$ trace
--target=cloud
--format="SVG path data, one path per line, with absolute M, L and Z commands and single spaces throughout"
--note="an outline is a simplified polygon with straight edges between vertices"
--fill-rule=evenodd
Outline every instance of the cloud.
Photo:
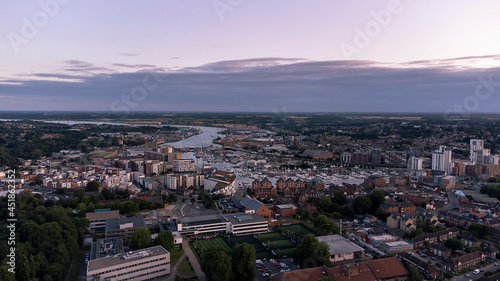
M 119 53 L 120 55 L 127 56 L 137 56 L 140 54 L 130 53 Z
M 262 58 L 244 60 L 224 61 L 193 67 L 167 71 L 161 68 L 155 68 L 157 79 L 153 79 L 147 71 L 88 74 L 84 71 L 65 74 L 38 73 L 34 76 L 78 80 L 78 82 L 68 81 L 45 81 L 27 78 L 4 80 L 21 84 L 0 85 L 0 94 L 11 96 L 43 97 L 49 101 L 33 103 L 24 102 L 19 105 L 24 110 L 40 109 L 57 110 L 50 101 L 57 101 L 60 110 L 110 110 L 112 102 L 126 95 L 131 96 L 133 89 L 142 86 L 145 79 L 151 83 L 160 82 L 147 90 L 145 99 L 131 109 L 142 111 L 259 111 L 272 112 L 273 108 L 287 107 L 287 111 L 346 112 L 444 112 L 455 104 L 463 103 L 465 98 L 474 94 L 479 82 L 478 77 L 492 76 L 493 81 L 500 83 L 500 67 L 480 68 L 457 68 L 448 61 L 430 63 L 426 61 L 395 64 L 370 61 L 313 61 L 297 58 Z M 478 106 L 477 112 L 498 112 L 495 105 L 500 103 L 500 86 L 495 92 Z M 66 62 L 74 69 L 88 69 L 97 68 L 92 64 L 80 61 Z M 458 58 L 452 62 L 471 60 L 471 58 Z M 0 110 L 11 109 L 4 108 L 0 102 Z M 487 59 L 498 59 L 494 56 Z
M 145 64 L 128 64 L 116 63 L 112 65 L 114 66 L 130 68 L 153 68 L 157 67 L 155 65 Z

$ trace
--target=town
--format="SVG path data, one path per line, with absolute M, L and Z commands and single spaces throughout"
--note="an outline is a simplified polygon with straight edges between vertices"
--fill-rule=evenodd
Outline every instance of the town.
M 428 116 L 376 116 L 351 115 L 318 118 L 314 115 L 289 114 L 285 117 L 249 115 L 247 124 L 242 124 L 236 115 L 190 125 L 161 120 L 122 123 L 95 121 L 4 120 L 0 122 L 3 140 L 0 150 L 2 169 L 0 175 L 3 234 L 7 235 L 8 201 L 16 194 L 17 244 L 25 250 L 16 252 L 17 268 L 25 261 L 38 265 L 32 271 L 17 271 L 16 277 L 25 280 L 40 274 L 52 275 L 52 280 L 63 280 L 66 274 L 75 280 L 202 280 L 231 280 L 235 275 L 257 280 L 444 280 L 499 279 L 500 237 L 500 165 L 498 130 L 479 131 L 470 121 L 436 120 Z M 3 238 L 1 271 L 6 273 L 7 240 Z M 480 124 L 486 128 L 494 128 L 497 116 Z M 49 244 L 40 247 L 36 241 L 45 236 Z M 57 242 L 57 237 L 68 237 L 66 243 Z M 64 252 L 66 256 L 54 256 L 55 252 Z M 338 120 L 332 124 L 321 120 Z M 268 118 L 261 123 L 252 121 Z

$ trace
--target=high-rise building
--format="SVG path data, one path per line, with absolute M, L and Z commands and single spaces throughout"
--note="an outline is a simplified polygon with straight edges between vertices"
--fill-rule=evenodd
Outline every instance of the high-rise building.
M 424 158 L 420 157 L 411 156 L 408 161 L 408 170 L 409 172 L 422 170 L 423 168 L 423 164 Z
M 478 152 L 483 150 L 484 148 L 484 140 L 478 139 L 471 139 L 470 142 L 470 159 L 475 165 L 478 161 Z
M 443 172 L 447 174 L 451 173 L 451 171 L 452 165 L 451 167 L 452 151 L 448 147 L 444 146 L 439 146 L 439 147 L 436 151 L 432 153 L 432 170 L 437 171 Z

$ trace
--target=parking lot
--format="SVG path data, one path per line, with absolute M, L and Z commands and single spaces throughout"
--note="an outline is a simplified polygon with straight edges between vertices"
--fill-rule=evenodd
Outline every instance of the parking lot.
M 186 202 L 182 210 L 184 216 L 188 216 L 193 217 L 199 216 L 212 215 L 217 214 L 217 210 L 215 209 L 205 209 L 205 208 L 202 204 L 197 202 L 193 203 L 189 202 L 190 203 Z
M 271 275 L 273 275 L 281 272 L 297 270 L 300 269 L 297 265 L 295 265 L 292 259 L 275 259 L 263 261 L 259 264 L 257 264 L 256 274 L 256 278 L 260 281 L 271 280 Z

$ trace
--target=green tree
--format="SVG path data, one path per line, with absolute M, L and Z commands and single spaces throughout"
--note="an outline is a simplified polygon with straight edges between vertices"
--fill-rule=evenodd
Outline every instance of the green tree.
M 371 210 L 372 203 L 369 197 L 367 196 L 359 196 L 354 199 L 352 206 L 357 215 L 358 214 L 363 215 L 370 212 Z
M 334 194 L 333 198 L 333 202 L 337 204 L 342 206 L 347 204 L 347 199 L 343 191 L 337 190 Z
M 303 268 L 309 268 L 324 265 L 329 265 L 330 263 L 329 256 L 330 258 L 329 249 L 327 244 L 323 242 L 320 243 L 317 239 L 313 234 L 307 234 L 302 240 L 302 241 L 296 248 L 293 252 L 292 255 L 298 262 Z
M 232 263 L 231 259 L 223 248 L 218 245 L 214 245 L 206 250 L 202 253 L 203 256 L 201 264 L 201 268 L 205 273 L 208 279 L 212 281 L 230 281 L 232 278 Z
M 232 265 L 233 271 L 234 281 L 250 281 L 254 280 L 255 276 L 256 265 L 255 261 L 257 256 L 255 256 L 256 252 L 254 247 L 246 243 L 243 243 L 236 246 L 232 254 Z
M 490 231 L 488 227 L 486 225 L 478 223 L 474 223 L 469 226 L 468 230 L 473 236 L 481 239 L 485 239 L 486 237 L 490 235 Z
M 134 250 L 136 250 L 146 248 L 151 246 L 151 235 L 150 231 L 146 228 L 139 228 L 135 230 L 135 231 L 132 235 L 130 241 L 130 247 Z
M 315 218 L 313 222 L 315 227 L 319 229 L 329 233 L 338 234 L 340 230 L 338 226 L 330 219 L 324 215 L 319 215 L 319 216 Z
M 337 281 L 332 277 L 328 276 L 324 276 L 319 279 L 317 280 L 320 281 Z
M 332 206 L 333 206 L 331 198 L 326 196 L 323 196 L 321 199 L 321 208 L 326 212 L 331 212 Z
M 86 191 L 92 192 L 93 191 L 97 191 L 99 190 L 99 186 L 100 186 L 98 182 L 94 180 L 92 181 L 91 181 L 87 184 Z
M 445 246 L 450 249 L 455 250 L 461 250 L 464 246 L 463 242 L 459 239 L 451 238 L 444 242 L 444 246 Z
M 383 191 L 379 190 L 374 190 L 369 196 L 370 201 L 371 199 L 371 212 L 374 214 L 381 204 L 385 203 L 385 195 Z
M 412 265 L 408 265 L 407 268 L 407 269 L 409 273 L 409 281 L 423 281 L 424 279 L 424 278 L 420 271 Z
M 156 245 L 160 245 L 161 246 L 168 251 L 169 251 L 173 248 L 175 244 L 174 237 L 171 231 L 161 231 L 158 235 L 154 240 L 154 244 Z

